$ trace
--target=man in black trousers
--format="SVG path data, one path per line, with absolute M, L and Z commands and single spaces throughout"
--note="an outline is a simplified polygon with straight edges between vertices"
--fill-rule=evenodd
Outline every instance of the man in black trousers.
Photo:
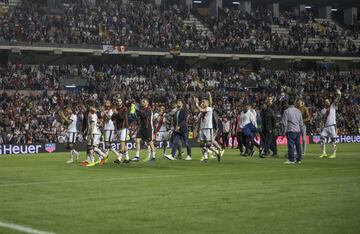
M 189 136 L 188 126 L 187 122 L 188 118 L 188 112 L 187 108 L 186 108 L 183 100 L 179 99 L 178 101 L 177 99 L 177 110 L 174 115 L 174 119 L 173 124 L 174 122 L 173 142 L 172 153 L 171 157 L 166 157 L 169 159 L 173 159 L 175 158 L 176 150 L 181 147 L 181 143 L 180 141 L 181 139 L 184 143 L 187 149 L 187 156 L 184 160 L 191 160 L 191 149 L 188 138 Z
M 277 157 L 277 147 L 275 131 L 276 125 L 276 115 L 274 110 L 272 107 L 272 97 L 268 97 L 266 100 L 266 107 L 262 110 L 261 114 L 262 120 L 262 131 L 264 139 L 263 138 L 264 144 L 264 149 L 260 157 L 265 157 L 269 155 L 269 150 L 271 150 L 273 154 L 272 155 L 273 157 Z

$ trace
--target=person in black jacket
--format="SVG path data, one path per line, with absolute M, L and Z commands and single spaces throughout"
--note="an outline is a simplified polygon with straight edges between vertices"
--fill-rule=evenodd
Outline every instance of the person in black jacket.
M 272 107 L 272 97 L 268 97 L 266 101 L 266 108 L 261 112 L 262 122 L 262 129 L 264 140 L 264 149 L 261 155 L 261 157 L 266 157 L 269 153 L 269 149 L 273 152 L 272 156 L 276 157 L 277 155 L 277 149 L 275 132 L 276 124 L 276 115 L 274 110 Z
M 188 138 L 189 134 L 187 121 L 188 119 L 188 111 L 186 107 L 184 105 L 184 101 L 180 99 L 178 100 L 177 101 L 177 110 L 174 115 L 173 122 L 174 129 L 172 138 L 173 140 L 173 145 L 172 150 L 171 157 L 166 157 L 169 159 L 174 159 L 176 152 L 176 151 L 179 147 L 181 151 L 181 144 L 180 140 L 182 140 L 184 143 L 187 149 L 187 156 L 184 160 L 191 160 L 191 149 Z

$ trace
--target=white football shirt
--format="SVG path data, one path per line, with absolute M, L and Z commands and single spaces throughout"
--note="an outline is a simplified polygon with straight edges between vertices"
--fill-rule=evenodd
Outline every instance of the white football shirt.
M 109 117 L 110 119 L 106 121 L 105 120 L 104 126 L 104 130 L 115 130 L 115 127 L 113 121 L 111 119 L 111 115 L 112 117 L 113 113 L 112 109 L 108 110 L 105 110 L 104 113 L 106 113 Z
M 89 113 L 88 118 L 88 127 L 89 133 L 91 132 L 93 134 L 100 134 L 100 131 L 99 131 L 97 123 L 98 123 L 98 118 L 96 113 L 93 114 Z M 94 124 L 95 122 L 94 129 L 90 129 L 91 125 L 94 121 Z
M 67 132 L 69 132 L 73 133 L 77 132 L 77 115 L 73 114 L 71 114 L 70 119 L 71 122 L 68 127 Z
M 163 121 L 159 129 L 159 132 L 165 132 L 167 130 L 166 123 L 166 116 L 164 113 L 162 117 L 163 118 L 162 122 Z M 155 123 L 155 130 L 158 129 L 161 118 L 160 114 L 159 113 L 155 113 L 154 115 Z
M 213 129 L 213 108 L 209 107 L 207 107 L 206 110 L 206 112 L 201 112 L 200 115 L 200 129 Z
M 326 115 L 326 122 L 325 126 L 329 126 L 336 125 L 336 111 L 337 107 L 334 103 L 328 108 L 324 108 L 322 111 L 322 113 L 325 117 Z

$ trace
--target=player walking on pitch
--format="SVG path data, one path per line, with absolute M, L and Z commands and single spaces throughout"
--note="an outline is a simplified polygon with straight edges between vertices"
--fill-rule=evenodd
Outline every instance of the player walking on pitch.
M 336 158 L 336 143 L 335 138 L 337 137 L 336 120 L 336 114 L 337 106 L 340 100 L 341 96 L 341 92 L 338 88 L 336 91 L 336 96 L 333 103 L 332 102 L 331 104 L 329 99 L 325 99 L 324 103 L 324 107 L 321 112 L 324 117 L 324 122 L 322 125 L 321 138 L 321 142 L 322 154 L 318 157 L 321 158 L 325 158 L 327 157 L 332 158 Z M 330 139 L 332 143 L 333 147 L 333 149 L 332 153 L 329 157 L 326 152 L 326 142 Z
M 166 157 L 167 157 L 166 153 L 167 143 L 169 140 L 169 131 L 167 125 L 167 115 L 165 112 L 165 106 L 161 105 L 159 108 L 159 112 L 154 114 L 155 130 L 155 140 L 158 147 L 162 147 L 163 151 L 163 156 Z
M 199 131 L 198 140 L 199 140 L 203 155 L 203 162 L 208 162 L 209 150 L 213 151 L 216 155 L 219 162 L 221 159 L 221 154 L 220 150 L 215 147 L 213 143 L 215 142 L 214 138 L 213 127 L 213 108 L 210 106 L 212 102 L 210 93 L 208 93 L 208 98 L 206 98 L 202 100 L 200 106 L 198 100 L 198 99 L 194 97 L 194 102 L 196 107 L 200 112 L 199 122 L 200 126 L 199 127 Z
M 123 104 L 122 98 L 118 98 L 116 101 L 116 107 L 112 116 L 112 120 L 113 120 L 116 126 L 118 135 L 118 141 L 119 139 L 121 145 L 120 154 L 117 154 L 117 157 L 114 163 L 120 164 L 121 162 L 126 163 L 130 163 L 128 151 L 126 144 L 128 133 L 128 111 L 127 107 Z M 125 156 L 125 160 L 123 162 L 122 159 L 123 156 Z
M 105 153 L 106 157 L 105 161 L 108 157 L 109 151 L 113 152 L 116 156 L 117 158 L 119 157 L 119 153 L 114 149 L 111 147 L 111 143 L 113 140 L 115 132 L 115 126 L 113 120 L 112 121 L 113 111 L 111 106 L 111 102 L 108 100 L 105 101 L 104 109 L 101 114 L 104 121 L 104 129 L 103 133 L 105 146 Z
M 87 145 L 89 154 L 88 155 L 87 163 L 85 166 L 89 167 L 94 166 L 97 164 L 101 164 L 105 163 L 105 154 L 98 148 L 100 141 L 100 133 L 101 135 L 98 125 L 98 118 L 97 111 L 95 107 L 91 106 L 89 109 L 89 111 L 87 119 L 87 138 L 88 140 Z M 99 159 L 96 163 L 95 160 L 94 155 L 95 152 L 99 155 Z
M 149 101 L 146 99 L 142 99 L 140 102 L 141 107 L 139 111 L 137 111 L 137 115 L 139 116 L 140 120 L 140 127 L 137 133 L 135 141 L 136 141 L 136 154 L 134 158 L 131 160 L 136 162 L 140 161 L 140 150 L 142 140 L 145 144 L 146 142 L 149 148 L 149 157 L 144 161 L 155 161 L 155 153 L 156 155 L 155 147 L 153 143 L 153 113 L 149 105 Z

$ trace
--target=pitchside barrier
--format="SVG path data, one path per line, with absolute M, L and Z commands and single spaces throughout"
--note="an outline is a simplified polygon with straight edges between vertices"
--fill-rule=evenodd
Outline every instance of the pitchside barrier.
M 31 144 L 27 145 L 7 144 L 8 145 L 0 144 L 0 155 L 11 155 L 26 154 L 35 155 L 39 153 L 67 152 L 66 145 L 65 143 L 47 143 L 43 144 Z M 341 135 L 336 138 L 336 143 L 360 143 L 360 135 Z M 306 136 L 306 144 L 320 144 L 320 136 L 315 135 L 313 136 Z M 75 144 L 75 148 L 79 151 L 86 151 L 86 142 L 79 142 Z M 277 136 L 277 145 L 286 145 L 287 141 L 286 137 L 282 136 Z M 135 149 L 135 142 L 130 140 L 127 144 L 128 149 Z M 232 145 L 233 142 L 230 136 L 229 142 L 229 146 L 237 147 L 238 143 L 236 139 L 234 139 L 234 145 Z M 195 140 L 190 140 L 190 147 L 196 147 L 200 144 Z M 112 143 L 112 147 L 116 149 L 120 149 L 120 143 Z M 170 142 L 167 142 L 167 148 L 171 147 Z M 101 142 L 100 147 L 104 146 L 103 142 Z M 256 141 L 259 142 L 260 138 L 256 138 Z M 158 146 L 161 147 L 162 143 Z

